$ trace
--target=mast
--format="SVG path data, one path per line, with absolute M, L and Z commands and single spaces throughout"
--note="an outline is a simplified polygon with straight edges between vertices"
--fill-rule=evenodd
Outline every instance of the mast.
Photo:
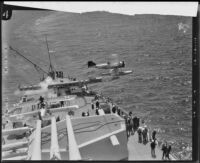
M 47 39 L 47 35 L 45 35 L 45 39 L 47 47 L 49 58 L 50 65 L 49 68 L 49 73 L 53 72 L 53 67 L 51 61 L 51 57 L 49 52 L 49 48 Z

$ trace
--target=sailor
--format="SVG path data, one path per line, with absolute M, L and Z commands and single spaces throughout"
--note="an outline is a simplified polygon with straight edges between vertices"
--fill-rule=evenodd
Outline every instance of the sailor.
M 120 117 L 121 111 L 118 107 L 117 109 L 117 113 Z
M 166 152 L 166 157 L 169 161 L 170 159 L 170 157 L 169 156 L 171 151 L 171 147 L 170 143 L 167 147 Z
M 112 110 L 113 113 L 116 113 L 116 107 L 117 106 L 113 105 Z
M 59 78 L 62 78 L 62 73 L 63 72 L 59 71 Z
M 148 134 L 148 130 L 146 126 L 145 125 L 143 132 L 142 131 L 143 139 L 143 144 L 147 144 L 148 140 L 147 135 Z
M 44 99 L 41 95 L 39 99 L 39 105 L 37 105 L 41 107 L 39 108 L 43 108 L 45 104 L 44 103 Z
M 140 124 L 140 118 L 138 116 L 137 121 L 137 130 L 139 128 Z
M 136 115 L 133 119 L 133 127 L 134 133 L 137 129 L 137 117 Z
M 155 138 L 156 134 L 156 130 L 154 129 L 152 133 L 152 139 L 153 141 L 156 137 Z
M 127 126 L 128 138 L 131 134 L 131 117 L 129 115 L 127 118 Z
M 41 95 L 39 99 L 40 103 L 43 103 L 44 101 L 44 99 Z
M 151 150 L 151 154 L 153 158 L 156 158 L 155 149 L 157 144 L 157 140 L 155 138 L 150 144 Z
M 96 115 L 99 115 L 98 109 L 97 107 L 95 111 Z
M 60 117 L 59 116 L 56 118 L 56 122 L 60 121 Z
M 36 110 L 35 109 L 35 105 L 32 105 L 32 111 Z
M 96 108 L 99 108 L 99 101 L 97 99 L 96 104 Z
M 93 111 L 94 109 L 94 104 L 92 100 L 91 107 Z
M 64 101 L 60 101 L 61 108 L 62 107 L 64 107 Z
M 43 103 L 45 102 L 41 103 L 41 109 L 44 109 L 45 107 L 45 103 Z
M 163 155 L 162 156 L 162 160 L 165 160 L 166 159 L 167 147 L 167 142 L 165 142 L 162 146 Z
M 127 138 L 129 137 L 128 128 L 128 116 L 126 114 L 124 117 L 126 126 Z
M 131 115 L 131 125 L 130 123 L 131 127 L 131 134 L 134 135 L 134 126 L 133 115 Z
M 141 127 L 139 127 L 137 131 L 138 133 L 138 142 L 141 143 L 142 143 L 142 134 L 143 128 Z
M 131 135 L 135 134 L 133 132 L 133 119 L 132 114 L 133 116 L 132 112 L 129 112 L 129 130 Z
M 56 72 L 56 76 L 58 79 L 59 75 L 59 72 L 57 70 Z

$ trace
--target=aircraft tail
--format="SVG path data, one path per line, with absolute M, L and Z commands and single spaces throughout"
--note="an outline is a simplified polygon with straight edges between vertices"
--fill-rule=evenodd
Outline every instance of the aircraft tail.
M 88 68 L 96 66 L 96 65 L 97 64 L 92 61 L 88 61 Z

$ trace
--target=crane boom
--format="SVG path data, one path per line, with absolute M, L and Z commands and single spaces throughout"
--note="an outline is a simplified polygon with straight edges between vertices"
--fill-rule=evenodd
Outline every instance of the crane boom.
M 9 47 L 10 49 L 15 52 L 23 58 L 33 65 L 34 65 L 35 68 L 41 70 L 43 73 L 48 74 L 48 72 L 47 72 L 39 66 L 27 58 L 25 57 L 19 52 L 15 49 L 10 46 Z

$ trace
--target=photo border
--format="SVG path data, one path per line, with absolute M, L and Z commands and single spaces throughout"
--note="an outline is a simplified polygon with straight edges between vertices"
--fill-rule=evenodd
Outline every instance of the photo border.
M 199 97 L 200 92 L 199 88 L 200 84 L 200 66 L 199 62 L 200 54 L 199 56 L 200 38 L 199 32 L 200 28 L 200 4 L 198 4 L 198 8 L 197 15 L 196 17 L 192 17 L 192 160 L 178 160 L 175 162 L 199 162 L 200 158 L 199 152 L 200 142 L 200 128 L 199 124 L 200 122 L 199 118 L 200 118 L 199 106 L 200 96 Z M 46 9 L 38 9 L 29 7 L 22 7 L 9 5 L 5 5 L 8 7 L 12 9 L 13 10 L 48 10 Z M 2 14 L 3 6 L 3 2 L 1 2 L 1 16 Z M 1 53 L 2 51 L 2 37 L 1 38 L 1 43 L 0 48 L 1 46 Z M 132 161 L 135 162 L 145 162 L 147 161 L 140 160 L 142 161 Z M 2 89 L 2 80 L 1 81 L 1 91 Z M 105 162 L 103 161 L 93 161 L 96 162 Z M 0 60 L 2 61 L 2 56 L 1 54 Z M 150 160 L 148 162 L 156 162 Z M 87 161 L 80 161 L 83 162 L 89 162 Z M 155 161 L 158 162 L 164 162 L 162 161 Z M 2 71 L 2 65 L 1 67 L 1 73 Z M 2 109 L 1 111 L 1 116 L 2 114 Z M 2 126 L 2 120 L 0 123 L 1 123 Z M 2 102 L 1 100 L 1 104 L 2 106 Z M 2 156 L 2 152 L 1 154 L 0 156 Z M 114 162 L 116 161 L 112 161 L 110 162 Z M 2 29 L 1 28 L 1 32 L 2 32 Z M 0 35 L 1 37 L 2 33 Z M 20 162 L 18 161 L 17 161 L 15 162 Z M 1 96 L 2 98 L 2 93 Z M 2 134 L 2 129 L 1 132 Z M 1 26 L 2 27 L 2 23 Z M 2 79 L 2 75 L 1 78 Z

